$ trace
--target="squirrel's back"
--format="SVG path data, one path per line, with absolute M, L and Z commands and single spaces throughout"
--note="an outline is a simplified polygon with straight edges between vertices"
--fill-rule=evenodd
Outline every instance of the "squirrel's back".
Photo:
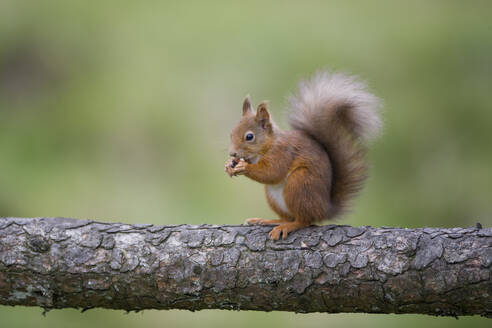
M 367 176 L 367 166 L 365 155 L 368 141 L 379 133 L 382 125 L 379 113 L 380 103 L 379 99 L 367 91 L 367 86 L 357 78 L 338 73 L 319 72 L 313 79 L 300 83 L 297 94 L 290 98 L 289 122 L 293 129 L 302 131 L 321 144 L 327 152 L 331 161 L 332 169 L 331 199 L 337 214 L 348 206 L 350 201 L 361 188 L 363 183 Z

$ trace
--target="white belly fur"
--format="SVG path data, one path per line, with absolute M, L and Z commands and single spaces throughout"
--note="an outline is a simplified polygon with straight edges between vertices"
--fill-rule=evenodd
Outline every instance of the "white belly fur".
M 277 206 L 280 209 L 286 213 L 289 213 L 283 195 L 283 191 L 285 184 L 285 179 L 284 181 L 278 184 L 274 185 L 267 185 L 266 189 L 270 198 Z

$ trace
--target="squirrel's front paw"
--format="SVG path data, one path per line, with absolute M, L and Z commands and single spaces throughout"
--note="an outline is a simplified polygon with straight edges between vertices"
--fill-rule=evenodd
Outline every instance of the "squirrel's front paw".
M 238 159 L 234 158 L 230 158 L 227 162 L 226 160 L 224 171 L 231 177 L 233 176 L 233 169 L 237 164 L 238 163 Z
M 236 176 L 239 175 L 243 175 L 245 172 L 248 164 L 244 159 L 240 159 L 238 163 L 232 168 L 231 167 L 232 175 Z

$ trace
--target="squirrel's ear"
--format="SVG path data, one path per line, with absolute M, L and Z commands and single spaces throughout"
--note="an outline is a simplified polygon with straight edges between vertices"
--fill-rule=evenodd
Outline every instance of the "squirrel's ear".
M 253 108 L 250 101 L 249 95 L 244 99 L 242 113 L 243 117 L 244 116 L 250 112 L 252 112 Z
M 270 132 L 272 131 L 272 125 L 270 119 L 270 115 L 267 108 L 267 102 L 264 101 L 259 104 L 257 110 L 256 115 L 256 119 L 262 128 Z

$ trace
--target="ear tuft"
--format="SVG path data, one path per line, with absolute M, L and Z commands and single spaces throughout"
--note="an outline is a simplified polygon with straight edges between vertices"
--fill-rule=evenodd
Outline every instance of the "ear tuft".
M 270 116 L 268 110 L 268 104 L 265 100 L 258 105 L 256 116 L 258 120 L 269 120 L 270 118 Z
M 268 111 L 268 104 L 265 100 L 258 105 L 258 106 L 256 114 L 256 119 L 263 129 L 270 131 L 272 130 L 272 125 L 270 119 L 270 115 Z
M 253 111 L 253 107 L 252 107 L 249 95 L 247 95 L 245 99 L 244 98 L 242 113 L 243 116 Z

